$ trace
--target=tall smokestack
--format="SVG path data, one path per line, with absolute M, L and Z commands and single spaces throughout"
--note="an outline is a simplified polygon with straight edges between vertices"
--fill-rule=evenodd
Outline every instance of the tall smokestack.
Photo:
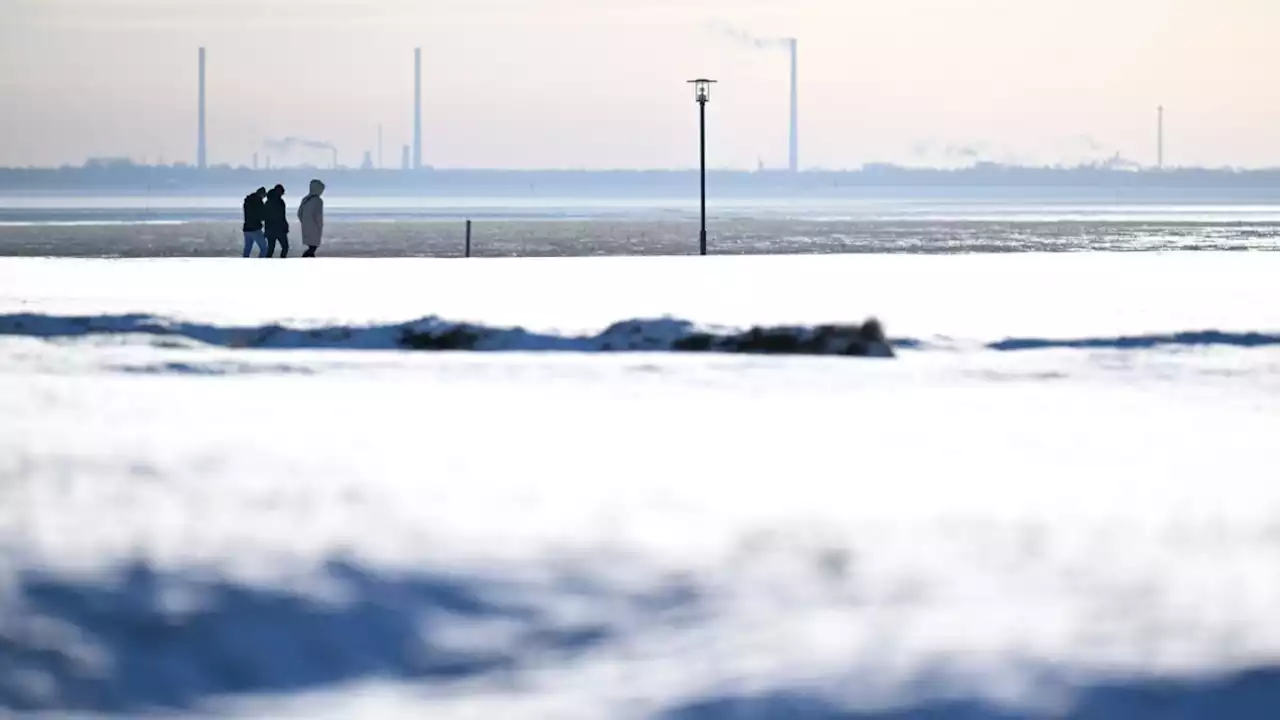
M 1163 119 L 1164 109 L 1162 105 L 1157 108 L 1157 169 L 1163 169 L 1164 165 L 1164 126 Z
M 422 150 L 421 135 L 421 48 L 415 48 L 414 93 L 413 161 L 413 170 L 421 169 Z
M 790 38 L 789 43 L 791 62 L 791 85 L 790 118 L 789 168 L 791 173 L 797 173 L 799 168 L 798 145 L 798 73 L 797 42 L 796 38 Z
M 206 94 L 205 90 L 206 60 L 206 49 L 200 46 L 198 58 L 198 132 L 197 167 L 202 170 L 207 167 L 206 140 Z

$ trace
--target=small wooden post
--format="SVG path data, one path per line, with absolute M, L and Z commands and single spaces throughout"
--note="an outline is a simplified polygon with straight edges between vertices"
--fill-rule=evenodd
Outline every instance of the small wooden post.
M 471 256 L 471 240 L 472 222 L 469 218 L 466 222 L 465 245 L 465 257 L 470 258 Z

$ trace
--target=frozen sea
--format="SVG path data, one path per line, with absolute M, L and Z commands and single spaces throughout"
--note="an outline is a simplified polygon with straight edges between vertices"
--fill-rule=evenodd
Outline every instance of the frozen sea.
M 1110 250 L 1273 250 L 1280 245 L 1280 202 L 1252 195 L 1194 196 L 1156 192 L 1134 195 L 1057 191 L 1053 193 L 924 197 L 905 193 L 901 196 L 869 197 L 711 198 L 709 209 L 710 252 L 717 254 L 843 253 L 942 253 Z M 326 255 L 341 257 L 450 257 L 464 255 L 466 220 L 473 221 L 472 254 L 478 256 L 680 255 L 697 253 L 698 207 L 688 198 L 465 197 L 345 197 L 336 190 L 326 193 Z M 0 256 L 153 257 L 226 257 L 240 254 L 240 196 L 161 196 L 0 195 Z M 300 197 L 286 198 L 293 209 Z
M 338 258 L 272 264 L 209 258 L 0 258 L 0 712 L 22 717 L 475 718 L 904 720 L 1274 718 L 1280 711 L 1280 281 L 1280 253 L 1127 249 L 1123 252 L 889 252 L 698 257 Z M 896 352 L 892 358 L 667 352 L 660 341 L 674 319 L 715 330 L 856 323 L 881 320 Z M 394 329 L 454 323 L 520 329 L 475 352 L 409 351 L 396 346 Z M 591 337 L 626 319 L 658 339 L 644 352 L 587 352 L 546 338 Z

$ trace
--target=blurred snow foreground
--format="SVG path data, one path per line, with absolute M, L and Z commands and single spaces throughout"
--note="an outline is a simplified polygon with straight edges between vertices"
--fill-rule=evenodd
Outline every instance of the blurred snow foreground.
M 715 720 L 1274 718 L 1280 710 L 1280 489 L 1273 463 L 1280 419 L 1280 254 L 1096 255 L 1059 257 L 653 258 L 644 261 L 223 263 L 0 260 L 0 712 L 21 717 L 580 718 Z M 887 341 L 870 315 L 885 319 L 896 338 Z M 424 309 L 461 320 L 411 319 Z M 892 362 L 838 356 L 890 354 Z

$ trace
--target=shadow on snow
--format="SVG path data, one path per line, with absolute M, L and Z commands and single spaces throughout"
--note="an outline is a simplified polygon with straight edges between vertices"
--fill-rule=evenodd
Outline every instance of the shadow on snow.
M 1247 670 L 1214 679 L 1176 681 L 1162 679 L 1107 682 L 1079 690 L 1066 708 L 1052 711 L 1016 710 L 979 700 L 963 699 L 940 700 L 881 710 L 859 711 L 846 709 L 829 700 L 802 692 L 780 692 L 766 695 L 699 699 L 664 712 L 659 720 L 1273 720 L 1280 715 L 1280 666 Z
M 587 651 L 621 633 L 619 621 L 633 615 L 670 622 L 697 601 L 690 588 L 677 585 L 644 594 L 621 596 L 572 577 L 536 586 L 460 574 L 432 573 L 397 576 L 375 574 L 348 562 L 328 562 L 320 579 L 329 591 L 318 594 L 193 577 L 191 573 L 161 573 L 140 562 L 128 565 L 113 579 L 69 580 L 27 571 L 17 586 L 17 612 L 6 611 L 0 619 L 0 708 L 24 711 L 90 711 L 128 716 L 151 709 L 197 709 L 212 699 L 244 694 L 302 692 L 352 680 L 375 677 L 443 683 L 512 672 L 528 664 L 565 660 Z M 565 602 L 578 610 L 562 614 Z
M 151 710 L 202 710 L 214 702 L 242 695 L 303 693 L 369 677 L 438 685 L 478 678 L 508 684 L 525 669 L 555 667 L 652 627 L 678 628 L 692 620 L 707 619 L 702 595 L 686 582 L 660 583 L 648 592 L 621 593 L 574 575 L 533 583 L 449 572 L 377 573 L 346 561 L 330 561 L 311 590 L 261 587 L 184 571 L 159 571 L 136 561 L 109 578 L 71 579 L 30 570 L 19 574 L 0 619 L 0 710 L 96 713 L 129 718 Z M 1280 667 L 1261 667 L 1216 678 L 1112 680 L 1074 690 L 1065 709 L 1039 713 L 963 697 L 920 701 L 874 711 L 852 710 L 819 693 L 800 690 L 753 696 L 706 695 L 684 701 L 656 714 L 658 720 L 1127 720 L 1135 717 L 1186 720 L 1271 720 L 1280 706 Z M 930 685 L 923 683 L 918 696 L 930 697 Z

